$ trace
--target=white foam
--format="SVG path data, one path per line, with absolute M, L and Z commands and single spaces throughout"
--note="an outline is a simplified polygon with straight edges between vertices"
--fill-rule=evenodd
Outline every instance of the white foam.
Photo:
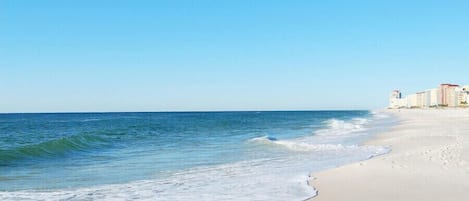
M 308 187 L 306 181 L 307 175 L 298 174 L 293 177 L 284 173 L 284 170 L 277 165 L 281 161 L 270 159 L 272 160 L 263 160 L 243 162 L 232 164 L 209 167 L 194 168 L 189 170 L 175 173 L 168 178 L 140 181 L 116 185 L 106 185 L 93 188 L 83 188 L 70 190 L 50 191 L 32 191 L 0 192 L 0 200 L 86 200 L 90 199 L 105 200 L 128 200 L 132 199 L 143 200 L 302 200 L 315 195 L 316 193 L 313 189 Z M 268 168 L 268 164 L 273 165 L 274 168 Z
M 66 189 L 47 191 L 34 191 L 30 190 L 7 192 L 0 192 L 0 200 L 171 200 L 228 200 L 245 201 L 268 200 L 272 201 L 297 200 L 303 200 L 316 195 L 316 191 L 307 185 L 308 175 L 313 172 L 339 165 L 366 159 L 389 152 L 388 148 L 376 146 L 364 146 L 341 144 L 341 139 L 357 135 L 367 130 L 366 126 L 371 120 L 357 118 L 346 121 L 335 119 L 327 120 L 328 128 L 315 132 L 314 135 L 302 138 L 286 140 L 280 140 L 266 136 L 251 139 L 247 142 L 262 146 L 268 146 L 284 150 L 290 154 L 263 159 L 251 160 L 219 165 L 199 167 L 167 173 L 166 176 L 156 176 L 152 179 L 132 182 L 122 184 L 104 185 L 86 188 Z
M 264 137 L 257 137 L 250 140 L 248 141 L 252 142 L 267 145 L 283 148 L 293 151 L 302 152 L 312 152 L 317 151 L 315 152 L 324 151 L 338 151 L 346 149 L 356 148 L 357 146 L 355 145 L 345 146 L 341 144 L 315 144 L 306 142 L 305 138 L 296 140 L 272 140 L 272 138 L 267 136 L 262 136 Z
M 371 115 L 372 114 L 374 119 L 383 119 L 391 117 L 390 114 L 382 111 L 371 111 Z
M 355 118 L 348 121 L 336 119 L 332 119 L 328 120 L 325 122 L 328 126 L 327 128 L 316 131 L 315 132 L 316 135 L 328 136 L 347 135 L 351 135 L 349 134 L 360 132 L 366 130 L 365 125 L 367 125 L 370 121 L 370 120 L 362 118 Z
M 246 161 L 221 165 L 194 168 L 182 171 L 174 172 L 165 177 L 122 184 L 106 185 L 94 187 L 52 191 L 28 191 L 0 192 L 0 200 L 132 200 L 238 200 L 270 200 L 274 201 L 293 200 L 303 200 L 316 195 L 316 191 L 307 185 L 308 174 L 312 171 L 317 171 L 331 166 L 331 164 L 337 165 L 359 160 L 364 160 L 375 155 L 386 153 L 388 151 L 381 147 L 365 146 L 317 145 L 315 149 L 309 147 L 310 153 L 297 155 L 293 154 L 289 157 Z

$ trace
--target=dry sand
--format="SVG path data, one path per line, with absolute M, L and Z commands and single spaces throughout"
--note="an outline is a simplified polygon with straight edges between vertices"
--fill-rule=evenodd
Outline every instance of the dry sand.
M 401 123 L 390 131 L 382 134 L 366 144 L 392 146 L 391 153 L 368 160 L 313 174 L 310 184 L 318 190 L 318 196 L 309 200 L 314 201 L 358 200 L 363 201 L 381 201 L 388 200 L 397 201 L 401 200 L 414 201 L 424 200 L 459 201 L 469 200 L 469 109 L 461 110 L 389 110 L 401 119 Z

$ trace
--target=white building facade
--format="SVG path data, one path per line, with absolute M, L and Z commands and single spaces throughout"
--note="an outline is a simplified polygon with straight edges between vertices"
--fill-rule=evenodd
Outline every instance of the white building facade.
M 393 90 L 390 95 L 389 100 L 389 108 L 395 109 L 399 108 L 399 101 L 401 98 L 401 92 L 398 90 Z

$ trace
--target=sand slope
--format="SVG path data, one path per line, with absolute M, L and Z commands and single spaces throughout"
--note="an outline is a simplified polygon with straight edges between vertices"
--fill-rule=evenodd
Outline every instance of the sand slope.
M 379 136 L 366 144 L 381 145 L 389 145 L 393 148 L 391 153 L 365 161 L 314 174 L 310 182 L 318 191 L 318 196 L 309 200 L 317 201 L 354 200 L 376 201 L 381 200 L 413 200 L 433 200 L 456 201 L 469 200 L 469 110 L 391 110 L 396 116 L 402 120 L 401 124 L 395 127 L 390 131 Z

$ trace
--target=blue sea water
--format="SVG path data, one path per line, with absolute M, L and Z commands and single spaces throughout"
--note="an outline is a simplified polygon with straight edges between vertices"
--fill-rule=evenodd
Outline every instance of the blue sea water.
M 384 114 L 365 111 L 284 111 L 278 112 L 179 112 L 157 113 L 71 113 L 49 114 L 0 114 L 0 200 L 185 200 L 189 199 L 202 200 L 303 200 L 316 194 L 315 190 L 307 185 L 309 173 L 365 159 L 390 151 L 385 147 L 360 145 L 363 141 L 393 124 L 394 119 Z

